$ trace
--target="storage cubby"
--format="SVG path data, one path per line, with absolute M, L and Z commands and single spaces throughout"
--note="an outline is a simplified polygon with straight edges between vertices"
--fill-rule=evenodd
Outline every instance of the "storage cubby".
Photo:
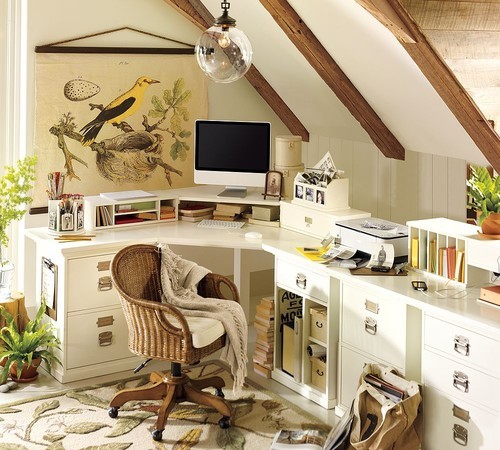
M 477 235 L 478 228 L 476 226 L 443 218 L 412 221 L 407 223 L 409 229 L 408 238 L 408 247 L 409 263 L 414 270 L 424 272 L 448 281 L 466 285 L 487 280 L 487 274 L 481 270 L 468 264 L 468 238 Z
M 149 223 L 166 222 L 177 220 L 177 211 L 178 201 L 176 197 L 171 197 L 165 194 L 165 191 L 158 192 L 152 191 L 154 197 L 131 199 L 127 199 L 116 201 L 100 196 L 95 196 L 85 197 L 85 228 L 88 230 L 95 230 L 134 225 L 144 225 Z

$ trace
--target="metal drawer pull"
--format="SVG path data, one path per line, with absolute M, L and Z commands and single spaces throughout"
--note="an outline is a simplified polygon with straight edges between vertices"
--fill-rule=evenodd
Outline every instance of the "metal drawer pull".
M 106 317 L 102 317 L 98 318 L 96 323 L 98 328 L 99 327 L 109 326 L 113 325 L 114 319 L 114 317 L 112 316 L 104 316 Z
M 370 334 L 375 335 L 377 331 L 377 322 L 373 318 L 367 317 L 366 316 L 364 323 L 365 331 Z
M 100 277 L 98 281 L 98 291 L 108 291 L 112 289 L 112 281 L 110 276 L 103 276 L 105 277 Z
M 107 332 L 103 332 L 98 335 L 99 345 L 100 346 L 102 347 L 111 345 L 112 343 L 112 332 L 110 331 L 105 331 Z
M 453 413 L 454 416 L 468 423 L 470 419 L 470 415 L 469 411 L 465 410 L 466 409 L 461 408 L 454 404 L 452 409 Z
M 97 263 L 97 270 L 100 271 L 105 271 L 109 270 L 111 261 L 109 260 L 107 261 L 101 261 Z
M 365 309 L 375 314 L 378 314 L 379 310 L 379 306 L 378 303 L 372 301 L 367 299 L 365 299 Z
M 453 437 L 454 441 L 458 443 L 459 445 L 466 446 L 468 442 L 468 430 L 462 426 L 458 424 L 454 424 L 453 429 Z
M 454 350 L 458 353 L 465 356 L 469 356 L 470 345 L 469 342 L 468 338 L 465 337 L 460 335 L 455 335 L 454 340 Z
M 301 273 L 297 273 L 296 278 L 296 285 L 301 288 L 304 289 L 306 288 L 307 282 L 307 278 L 305 274 Z
M 454 371 L 453 378 L 453 386 L 457 389 L 463 392 L 468 393 L 469 389 L 469 382 L 467 374 L 464 373 L 459 371 Z

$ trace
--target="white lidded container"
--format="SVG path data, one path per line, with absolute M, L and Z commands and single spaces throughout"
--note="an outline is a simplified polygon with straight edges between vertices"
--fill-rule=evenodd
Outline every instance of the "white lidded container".
M 301 136 L 287 135 L 275 137 L 275 165 L 278 167 L 296 167 L 302 164 L 302 141 Z

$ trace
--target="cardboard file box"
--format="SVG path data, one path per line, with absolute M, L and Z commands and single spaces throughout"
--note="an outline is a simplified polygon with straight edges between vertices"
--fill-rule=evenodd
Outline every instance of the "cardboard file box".
M 311 357 L 311 384 L 324 392 L 326 389 L 327 370 L 326 363 L 326 357 Z
M 321 342 L 325 343 L 327 340 L 327 308 L 323 307 L 316 307 L 310 309 L 310 336 L 316 339 Z
M 260 206 L 254 205 L 252 208 L 252 218 L 255 219 L 267 221 L 271 221 L 278 220 L 280 216 L 280 210 L 279 206 L 272 206 L 264 205 Z

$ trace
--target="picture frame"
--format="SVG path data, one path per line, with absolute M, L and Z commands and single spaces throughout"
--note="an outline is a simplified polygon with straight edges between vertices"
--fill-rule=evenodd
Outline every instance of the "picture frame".
M 281 172 L 272 170 L 267 172 L 265 180 L 265 185 L 264 200 L 267 196 L 274 197 L 278 197 L 278 200 L 280 200 L 282 196 L 283 182 L 283 176 Z

